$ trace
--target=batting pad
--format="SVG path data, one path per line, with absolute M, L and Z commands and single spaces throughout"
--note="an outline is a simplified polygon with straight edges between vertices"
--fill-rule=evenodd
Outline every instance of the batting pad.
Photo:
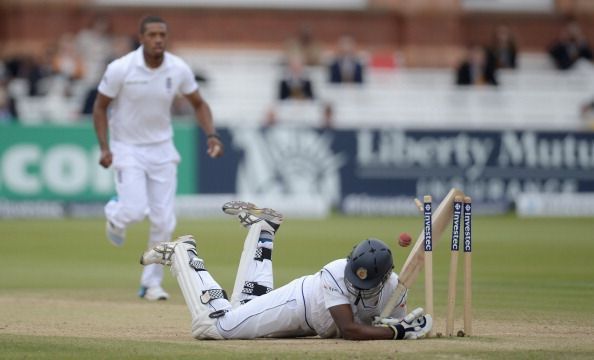
M 243 299 L 242 292 L 245 283 L 248 270 L 250 264 L 253 260 L 262 227 L 262 222 L 258 222 L 250 226 L 249 231 L 244 241 L 244 245 L 238 267 L 233 290 L 231 297 L 231 306 L 234 308 L 240 305 L 241 300 Z
M 219 309 L 230 308 L 227 300 L 223 299 L 212 300 L 217 304 L 208 303 L 203 305 L 201 298 L 203 291 L 217 288 L 221 288 L 206 270 L 198 272 L 190 266 L 190 257 L 187 251 L 194 248 L 188 244 L 180 243 L 175 248 L 172 258 L 171 272 L 176 279 L 179 285 L 192 318 L 192 334 L 195 339 L 223 339 L 215 327 L 216 319 L 209 317 L 210 313 L 219 310 L 212 307 L 218 305 Z

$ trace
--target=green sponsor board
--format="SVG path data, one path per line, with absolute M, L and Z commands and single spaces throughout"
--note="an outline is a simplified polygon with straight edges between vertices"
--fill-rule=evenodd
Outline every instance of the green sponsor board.
M 115 190 L 112 171 L 104 169 L 98 164 L 99 150 L 92 124 L 87 123 L 69 126 L 44 125 L 38 126 L 0 125 L 0 199 L 19 200 L 45 200 L 88 201 L 105 200 L 115 194 Z M 175 124 L 175 144 L 182 158 L 178 171 L 178 193 L 186 194 L 195 192 L 196 157 L 195 150 L 196 133 L 195 126 L 188 124 Z
M 181 157 L 181 161 L 178 168 L 178 183 L 177 194 L 192 194 L 197 192 L 197 175 L 198 159 L 197 152 L 200 147 L 197 126 L 191 123 L 179 123 L 174 125 L 174 141 L 177 149 Z

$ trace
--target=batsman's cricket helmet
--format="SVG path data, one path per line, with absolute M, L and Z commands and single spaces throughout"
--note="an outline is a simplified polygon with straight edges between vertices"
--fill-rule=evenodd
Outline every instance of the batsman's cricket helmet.
M 362 295 L 364 298 L 376 295 L 381 291 L 384 283 L 391 274 L 393 267 L 393 258 L 390 250 L 385 243 L 377 239 L 370 238 L 361 242 L 354 247 L 347 259 L 347 264 L 345 270 L 345 280 L 350 292 L 356 295 Z

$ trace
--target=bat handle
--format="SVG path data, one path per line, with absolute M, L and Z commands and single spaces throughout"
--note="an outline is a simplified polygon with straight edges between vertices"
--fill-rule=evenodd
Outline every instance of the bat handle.
M 390 316 L 390 315 L 397 306 L 401 305 L 407 295 L 408 289 L 403 283 L 399 281 L 397 286 L 385 306 L 382 310 L 380 314 L 380 318 L 385 318 Z

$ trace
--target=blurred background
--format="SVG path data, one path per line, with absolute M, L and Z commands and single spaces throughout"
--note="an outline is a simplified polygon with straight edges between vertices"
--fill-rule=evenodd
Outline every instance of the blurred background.
M 177 210 L 180 217 L 215 216 L 223 202 L 237 197 L 278 208 L 292 216 L 323 218 L 332 212 L 363 216 L 412 215 L 417 211 L 411 198 L 431 193 L 437 201 L 455 186 L 474 198 L 476 212 L 494 214 L 515 211 L 522 216 L 593 216 L 594 212 L 594 75 L 591 43 L 594 38 L 594 2 L 581 0 L 290 0 L 3 0 L 0 4 L 0 218 L 49 218 L 102 216 L 104 202 L 114 194 L 112 174 L 98 165 L 98 148 L 92 126 L 91 112 L 97 85 L 108 63 L 136 48 L 139 18 L 149 14 L 162 16 L 169 24 L 169 50 L 189 62 L 213 112 L 218 130 L 226 145 L 226 156 L 216 161 L 206 157 L 203 136 L 194 123 L 189 105 L 181 97 L 174 105 L 175 140 L 183 159 L 180 169 Z

